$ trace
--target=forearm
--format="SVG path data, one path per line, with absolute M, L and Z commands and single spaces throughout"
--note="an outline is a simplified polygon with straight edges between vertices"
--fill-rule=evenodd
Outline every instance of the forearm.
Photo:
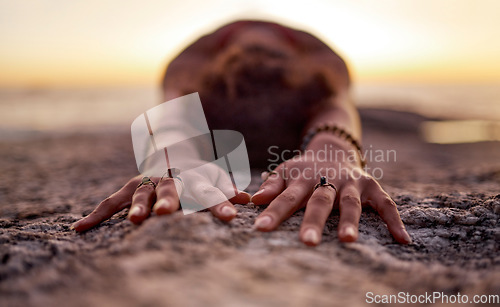
M 347 99 L 347 95 L 342 96 L 338 95 L 330 104 L 324 107 L 313 116 L 306 127 L 305 133 L 311 130 L 326 124 L 335 126 L 348 133 L 359 145 L 361 141 L 361 127 L 358 113 L 351 101 Z M 337 133 L 332 133 L 332 131 L 322 131 L 314 134 L 308 142 L 306 149 L 315 152 L 319 150 L 341 150 L 353 153 L 357 151 L 356 146 L 347 138 L 345 134 L 341 136 Z M 357 153 L 349 161 L 356 161 L 360 162 L 360 157 Z
M 311 117 L 304 131 L 305 132 L 312 128 L 318 127 L 319 125 L 327 123 L 332 124 L 332 123 L 346 130 L 356 139 L 361 139 L 361 127 L 358 113 L 355 107 L 351 104 L 347 102 L 343 104 L 334 104 L 324 107 Z
M 361 141 L 361 126 L 358 113 L 349 93 L 350 84 L 351 82 L 347 65 L 343 59 L 326 45 L 318 47 L 317 51 L 309 55 L 309 60 L 321 63 L 321 68 L 325 78 L 326 79 L 333 94 L 323 106 L 313 114 L 305 128 L 304 133 L 325 123 L 333 124 L 343 129 L 350 134 L 353 138 L 359 142 Z

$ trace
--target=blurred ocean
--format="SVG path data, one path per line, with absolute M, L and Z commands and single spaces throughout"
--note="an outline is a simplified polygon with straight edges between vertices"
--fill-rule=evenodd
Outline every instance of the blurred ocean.
M 417 113 L 435 119 L 442 119 L 465 120 L 473 119 L 484 120 L 500 120 L 500 84 L 483 84 L 437 85 L 369 85 L 365 84 L 354 87 L 353 93 L 358 107 L 371 107 L 412 112 Z
M 112 88 L 90 89 L 32 89 L 28 90 L 12 89 L 0 89 L 0 138 L 36 131 L 69 130 L 120 129 L 129 129 L 131 123 L 139 114 L 161 102 L 161 94 L 158 88 Z M 477 119 L 500 120 L 500 85 L 392 85 L 372 85 L 364 84 L 353 87 L 353 95 L 358 107 L 382 108 L 413 112 L 437 119 Z
M 109 88 L 87 89 L 31 89 L 27 90 L 13 89 L 0 89 L 0 137 L 40 131 L 97 130 L 108 129 L 129 129 L 132 122 L 139 114 L 161 102 L 159 89 L 152 88 Z

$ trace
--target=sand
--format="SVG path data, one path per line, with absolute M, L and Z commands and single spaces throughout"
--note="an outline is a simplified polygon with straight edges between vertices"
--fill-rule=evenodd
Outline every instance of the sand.
M 130 136 L 126 129 L 79 132 L 47 132 L 6 139 L 0 145 L 0 306 L 7 306 L 274 306 L 365 306 L 366 293 L 385 295 L 403 292 L 415 295 L 434 292 L 468 295 L 470 301 L 474 295 L 500 294 L 500 229 L 498 225 L 500 212 L 500 142 L 448 145 L 426 144 L 419 138 L 418 127 L 424 118 L 414 114 L 383 110 L 364 109 L 361 113 L 364 125 L 364 145 L 381 150 L 396 149 L 398 160 L 385 163 L 371 163 L 372 167 L 382 167 L 384 175 L 380 182 L 398 204 L 401 215 L 414 242 L 407 246 L 396 244 L 375 211 L 367 210 L 362 213 L 359 242 L 346 244 L 339 243 L 337 236 L 338 212 L 333 212 L 323 233 L 323 243 L 315 248 L 307 247 L 298 241 L 298 232 L 303 212 L 297 212 L 275 232 L 259 233 L 250 228 L 261 209 L 252 205 L 238 206 L 238 217 L 229 223 L 218 221 L 206 211 L 185 216 L 178 212 L 170 216 L 153 216 L 137 227 L 125 219 L 127 209 L 91 231 L 79 235 L 68 228 L 71 224 L 91 211 L 98 202 L 117 189 L 137 172 L 132 151 Z M 254 191 L 260 182 L 257 171 L 250 191 Z

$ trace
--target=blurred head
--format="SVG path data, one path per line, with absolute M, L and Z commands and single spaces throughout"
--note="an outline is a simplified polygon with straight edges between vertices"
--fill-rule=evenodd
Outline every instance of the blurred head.
M 282 150 L 298 148 L 303 130 L 312 114 L 334 94 L 333 83 L 329 81 L 328 71 L 323 69 L 319 63 L 304 55 L 302 49 L 294 45 L 293 39 L 288 34 L 293 34 L 293 30 L 284 28 L 288 33 L 277 27 L 264 24 L 244 28 L 222 36 L 219 50 L 211 61 L 200 66 L 201 81 L 192 91 L 199 92 L 208 124 L 211 129 L 230 129 L 238 131 L 244 135 L 250 158 L 254 166 L 265 166 L 269 155 L 266 148 L 277 146 Z
M 252 27 L 226 39 L 220 51 L 211 64 L 205 66 L 203 73 L 203 85 L 202 92 L 207 96 L 214 95 L 232 101 L 245 100 L 251 97 L 256 98 L 269 97 L 274 93 L 273 101 L 283 100 L 284 91 L 295 91 L 295 97 L 302 96 L 308 96 L 308 100 L 317 100 L 333 94 L 332 88 L 328 84 L 323 73 L 316 63 L 308 61 L 306 57 L 300 55 L 299 51 L 293 46 L 288 37 L 270 27 Z
M 203 73 L 203 85 L 199 91 L 210 129 L 233 129 L 243 133 L 252 165 L 265 167 L 269 156 L 266 148 L 277 145 L 281 150 L 298 148 L 300 144 L 300 136 L 312 112 L 333 93 L 323 75 L 306 61 L 300 58 L 297 52 L 282 39 L 274 38 L 272 34 L 257 35 L 257 30 L 239 35 L 228 43 L 211 64 L 207 65 Z

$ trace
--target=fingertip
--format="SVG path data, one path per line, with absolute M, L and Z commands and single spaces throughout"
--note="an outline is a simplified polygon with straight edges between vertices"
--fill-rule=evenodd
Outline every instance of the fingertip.
M 130 211 L 128 217 L 131 222 L 135 224 L 139 224 L 143 222 L 146 217 L 148 216 L 148 212 L 141 206 L 135 205 Z
M 218 218 L 220 220 L 227 222 L 231 221 L 237 214 L 237 211 L 231 203 L 226 201 L 226 202 L 220 204 L 212 207 L 211 206 L 210 210 L 214 216 Z
M 70 230 L 72 230 L 76 232 L 82 232 L 87 230 L 91 228 L 95 225 L 88 221 L 87 220 L 86 218 L 83 218 L 78 221 L 74 223 L 70 226 Z
M 270 216 L 266 215 L 262 216 L 259 216 L 255 221 L 253 228 L 257 230 L 267 232 L 267 231 L 271 231 L 273 228 L 273 220 Z
M 72 231 L 80 232 L 79 231 L 79 226 L 80 222 L 79 224 L 80 221 L 78 221 L 70 225 L 69 229 Z
M 266 190 L 265 189 L 261 189 L 252 195 L 250 201 L 255 204 L 257 205 L 261 205 L 266 203 L 266 199 L 265 194 L 264 196 Z
M 223 220 L 228 221 L 232 220 L 237 214 L 237 210 L 231 205 L 226 205 L 222 207 L 219 212 L 220 213 L 220 217 L 219 218 Z
M 173 213 L 177 209 L 174 203 L 166 199 L 161 199 L 154 205 L 153 210 L 157 215 L 164 215 Z
M 247 204 L 250 202 L 251 198 L 250 194 L 246 193 L 248 192 L 240 191 L 237 195 L 230 199 L 230 202 L 240 204 Z
M 349 225 L 339 229 L 339 234 L 338 234 L 340 242 L 350 243 L 348 242 L 353 242 L 357 241 L 358 237 L 358 232 L 354 226 L 350 225 Z
M 412 242 L 412 240 L 410 236 L 407 231 L 403 228 L 399 231 L 399 238 L 398 242 L 404 244 L 411 244 Z
M 302 233 L 301 237 L 301 241 L 308 246 L 316 246 L 320 243 L 321 239 L 319 232 L 315 229 L 311 228 L 309 228 Z

